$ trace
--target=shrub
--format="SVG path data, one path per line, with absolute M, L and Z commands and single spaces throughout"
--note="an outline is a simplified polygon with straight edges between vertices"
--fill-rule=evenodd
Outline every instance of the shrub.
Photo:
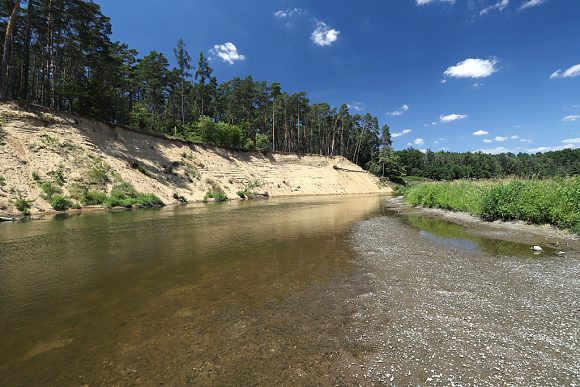
M 207 203 L 208 199 L 212 198 L 217 202 L 223 202 L 228 200 L 228 197 L 222 192 L 214 192 L 208 191 L 205 196 L 204 199 L 205 203 L 206 201 Z
M 81 198 L 81 200 L 82 204 L 86 206 L 93 205 L 101 205 L 106 202 L 107 198 L 107 196 L 104 192 L 92 190 L 89 190 L 84 192 Z
M 256 137 L 256 143 L 255 147 L 258 151 L 265 152 L 270 151 L 272 146 L 271 145 L 271 140 L 269 136 L 264 134 L 257 134 Z
M 109 168 L 104 161 L 100 160 L 95 160 L 94 166 L 88 170 L 87 174 L 88 176 L 89 183 L 102 186 L 107 184 L 110 182 L 109 173 Z
M 36 182 L 40 182 L 41 180 L 41 179 L 37 172 L 33 171 L 35 172 L 32 172 L 32 176 L 34 181 Z
M 40 183 L 40 187 L 43 192 L 43 195 L 42 195 L 45 200 L 50 201 L 53 196 L 58 194 L 62 194 L 62 189 L 58 186 L 49 181 Z
M 159 197 L 153 194 L 147 194 L 139 192 L 128 182 L 122 182 L 117 184 L 112 188 L 110 196 L 104 202 L 105 206 L 110 207 L 126 207 L 139 206 L 144 207 L 163 206 L 164 204 Z
M 18 211 L 19 211 L 25 215 L 28 215 L 29 213 L 30 208 L 32 207 L 32 202 L 34 201 L 28 200 L 20 196 L 16 199 L 15 206 Z
M 51 197 L 50 202 L 51 206 L 57 211 L 64 211 L 70 208 L 72 208 L 76 207 L 69 199 L 61 195 L 53 195 L 55 196 Z
M 0 187 L 4 187 L 6 185 L 5 178 L 2 176 L 0 176 Z

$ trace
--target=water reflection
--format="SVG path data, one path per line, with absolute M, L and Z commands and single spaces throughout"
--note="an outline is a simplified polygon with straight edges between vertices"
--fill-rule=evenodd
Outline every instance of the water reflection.
M 469 232 L 465 227 L 451 222 L 432 218 L 424 216 L 409 216 L 408 221 L 412 226 L 420 229 L 420 235 L 433 241 L 441 245 L 474 253 L 486 253 L 492 255 L 529 257 L 539 255 L 530 250 L 530 245 L 496 239 L 491 239 L 479 236 Z M 546 254 L 552 250 L 546 250 Z
M 174 373 L 173 384 L 185 383 L 193 376 L 182 374 L 193 366 L 202 368 L 217 362 L 224 367 L 221 379 L 197 379 L 202 384 L 228 380 L 254 380 L 257 368 L 244 360 L 248 356 L 260 359 L 263 368 L 279 375 L 286 370 L 288 363 L 320 369 L 321 356 L 342 349 L 336 339 L 342 337 L 349 313 L 336 299 L 347 299 L 360 290 L 346 234 L 354 222 L 382 213 L 383 198 L 376 196 L 276 200 L 181 207 L 153 210 L 86 214 L 44 221 L 10 224 L 0 230 L 0 384 L 53 384 L 57 381 L 80 382 L 77 375 L 85 375 L 89 384 L 122 384 L 135 381 L 125 374 L 127 367 L 140 368 L 143 373 L 174 367 L 175 359 L 188 364 Z M 115 363 L 114 368 L 103 370 L 102 364 Z

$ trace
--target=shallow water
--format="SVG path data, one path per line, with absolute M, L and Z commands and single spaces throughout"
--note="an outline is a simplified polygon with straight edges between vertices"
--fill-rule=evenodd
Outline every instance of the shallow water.
M 93 384 L 160 382 L 205 384 L 231 381 L 248 382 L 254 380 L 334 380 L 333 356 L 349 346 L 342 333 L 352 311 L 334 301 L 351 298 L 364 284 L 358 279 L 347 237 L 353 222 L 382 214 L 382 199 L 377 196 L 273 200 L 123 212 L 106 212 L 59 217 L 53 220 L 0 225 L 0 385 L 30 385 L 81 382 Z
M 578 374 L 578 363 L 569 353 L 578 341 L 567 337 L 578 333 L 578 261 L 555 257 L 548 252 L 530 261 L 529 246 L 479 237 L 460 226 L 429 218 L 396 216 L 384 207 L 384 196 L 346 196 L 239 202 L 123 212 L 106 212 L 56 217 L 51 220 L 0 225 L 0 386 L 24 385 L 243 384 L 287 384 L 291 385 L 381 383 L 423 384 L 438 360 L 448 360 L 447 370 L 460 382 L 484 380 L 520 384 L 531 381 L 571 382 Z M 529 354 L 565 375 L 559 378 L 551 370 L 544 373 L 552 379 L 535 379 L 523 373 L 514 378 L 492 379 L 494 371 L 470 362 L 477 350 L 490 358 L 495 355 L 477 346 L 489 344 L 516 368 L 530 365 L 508 351 L 527 345 L 542 349 L 547 340 L 553 347 Z M 530 343 L 519 332 L 533 332 L 542 338 Z M 497 332 L 512 332 L 506 345 Z M 517 315 L 528 325 L 518 326 L 510 317 Z M 450 351 L 464 354 L 460 360 L 449 359 Z M 470 331 L 463 335 L 459 327 L 468 321 Z

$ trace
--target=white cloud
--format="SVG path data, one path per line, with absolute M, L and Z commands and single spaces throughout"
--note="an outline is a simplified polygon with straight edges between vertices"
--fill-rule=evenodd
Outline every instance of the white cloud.
M 416 4 L 419 5 L 426 5 L 432 3 L 439 2 L 443 2 L 447 3 L 454 4 L 456 0 L 416 0 Z
M 400 132 L 393 132 L 391 135 L 392 138 L 397 138 L 412 132 L 412 130 L 408 129 L 406 129 Z
M 576 147 L 575 145 L 571 143 L 563 146 L 556 146 L 552 147 L 546 146 L 535 148 L 527 149 L 526 152 L 529 153 L 542 153 L 554 151 L 557 151 L 565 149 L 575 149 Z
M 519 10 L 522 10 L 533 7 L 543 4 L 546 0 L 524 0 L 524 1 L 520 7 Z
M 578 64 L 571 67 L 564 71 L 560 69 L 554 72 L 550 77 L 551 79 L 558 78 L 566 78 L 575 77 L 580 75 L 580 64 Z
M 483 142 L 486 143 L 491 143 L 494 141 L 490 139 L 483 139 Z
M 414 146 L 415 145 L 424 145 L 424 139 L 420 138 L 418 138 L 413 141 Z
M 332 28 L 322 21 L 318 21 L 316 25 L 316 29 L 312 32 L 311 39 L 314 44 L 321 46 L 329 46 L 338 39 L 338 36 L 341 32 Z
M 510 137 L 513 141 L 514 140 L 520 139 L 520 136 L 518 135 L 513 135 Z
M 532 143 L 532 140 L 530 139 L 524 138 L 519 139 L 520 142 L 530 143 Z
M 487 131 L 482 130 L 478 130 L 478 131 L 471 133 L 475 136 L 481 136 L 489 134 Z
M 575 138 L 571 139 L 567 139 L 562 141 L 562 143 L 567 144 L 579 144 L 580 146 L 580 138 Z
M 441 115 L 440 118 L 440 122 L 446 123 L 467 118 L 468 115 L 466 114 L 452 114 L 448 115 Z
M 364 104 L 361 102 L 353 102 L 353 104 L 347 104 L 347 107 L 356 111 L 360 111 L 364 109 Z
M 509 137 L 501 136 L 496 136 L 494 139 L 495 141 L 500 142 L 506 141 L 508 138 Z
M 495 148 L 481 149 L 480 152 L 485 153 L 493 154 L 508 153 L 515 153 L 513 149 L 511 149 L 503 147 L 497 147 Z
M 210 51 L 213 55 L 219 57 L 225 62 L 232 64 L 236 61 L 243 61 L 247 58 L 243 55 L 237 52 L 237 48 L 234 44 L 230 42 L 225 43 L 220 45 L 215 45 Z
M 285 9 L 274 12 L 274 16 L 280 19 L 287 18 L 291 18 L 295 16 L 299 16 L 303 14 L 303 9 L 299 8 L 295 8 L 291 9 Z
M 443 79 L 439 82 L 442 84 L 446 84 L 447 82 L 447 80 L 445 79 Z
M 480 83 L 474 83 L 473 86 L 476 90 L 477 89 L 485 85 L 486 84 Z
M 568 115 L 561 120 L 564 122 L 574 122 L 580 120 L 580 115 Z
M 387 115 L 394 116 L 400 116 L 409 110 L 409 106 L 407 104 L 403 104 L 405 105 L 401 106 L 400 110 L 396 110 L 391 112 L 386 113 Z
M 496 72 L 498 61 L 496 58 L 488 59 L 478 59 L 470 58 L 456 64 L 456 65 L 448 67 L 444 74 L 446 76 L 460 78 L 484 78 L 489 76 Z
M 495 4 L 487 7 L 480 11 L 480 16 L 486 15 L 488 13 L 493 10 L 503 11 L 509 4 L 509 0 L 500 0 Z

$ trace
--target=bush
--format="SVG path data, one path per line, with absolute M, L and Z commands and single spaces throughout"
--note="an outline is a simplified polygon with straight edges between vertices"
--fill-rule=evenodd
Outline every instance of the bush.
M 265 152 L 270 151 L 272 148 L 271 144 L 271 140 L 269 136 L 264 134 L 257 134 L 256 137 L 256 143 L 255 147 L 257 151 Z
M 205 203 L 206 201 L 207 203 L 208 199 L 212 198 L 217 202 L 223 202 L 228 200 L 228 197 L 222 192 L 214 192 L 208 191 L 205 196 L 204 199 Z
M 92 190 L 89 190 L 84 192 L 81 197 L 81 203 L 86 206 L 93 205 L 102 205 L 107 200 L 107 196 L 104 192 Z
M 6 185 L 5 178 L 2 176 L 0 176 L 0 187 L 4 187 Z
M 67 198 L 61 195 L 55 195 L 50 199 L 50 203 L 53 208 L 57 211 L 64 211 L 70 208 L 74 208 L 78 206 L 76 206 Z
M 45 200 L 50 201 L 54 195 L 62 194 L 62 189 L 58 186 L 51 182 L 42 182 L 40 185 L 41 190 L 43 191 L 43 195 L 42 195 Z
M 18 197 L 16 200 L 15 205 L 18 211 L 19 211 L 25 215 L 29 215 L 29 211 L 32 206 L 33 201 L 29 200 L 26 199 L 22 197 Z
M 164 205 L 160 198 L 153 194 L 147 194 L 138 192 L 129 182 L 122 182 L 117 184 L 112 188 L 110 196 L 104 202 L 105 206 L 110 207 L 127 207 L 127 208 L 135 206 L 145 207 L 162 206 Z

